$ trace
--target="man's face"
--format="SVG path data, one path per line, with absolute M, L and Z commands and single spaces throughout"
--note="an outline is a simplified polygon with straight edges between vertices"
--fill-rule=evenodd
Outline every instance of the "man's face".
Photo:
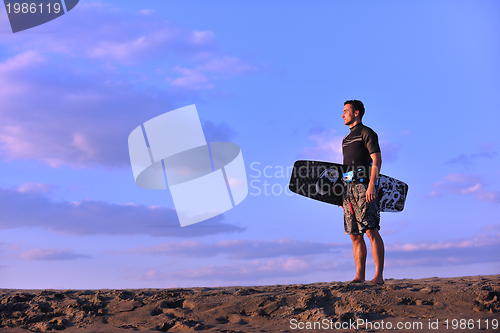
M 345 105 L 344 106 L 343 113 L 342 117 L 344 121 L 344 124 L 349 126 L 349 125 L 353 124 L 356 119 L 354 113 L 353 108 L 351 104 L 347 104 Z

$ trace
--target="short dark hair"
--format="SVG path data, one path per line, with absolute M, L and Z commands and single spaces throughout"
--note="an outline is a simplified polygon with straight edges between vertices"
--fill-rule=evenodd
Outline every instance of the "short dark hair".
M 360 118 L 361 120 L 365 112 L 365 109 L 363 103 L 359 100 L 349 100 L 345 102 L 344 105 L 349 104 L 352 106 L 353 110 L 354 111 L 358 110 Z

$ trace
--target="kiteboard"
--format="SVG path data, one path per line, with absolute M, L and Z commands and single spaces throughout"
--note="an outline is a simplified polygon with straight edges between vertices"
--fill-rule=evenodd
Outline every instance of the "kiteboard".
M 343 202 L 343 195 L 347 185 L 352 179 L 353 174 L 352 167 L 345 165 L 321 161 L 299 160 L 294 163 L 289 185 L 289 189 L 295 193 L 309 198 L 338 206 L 342 206 Z M 380 174 L 378 178 L 377 195 L 380 206 L 380 211 L 389 212 L 399 212 L 403 210 L 408 190 L 408 185 L 400 180 Z

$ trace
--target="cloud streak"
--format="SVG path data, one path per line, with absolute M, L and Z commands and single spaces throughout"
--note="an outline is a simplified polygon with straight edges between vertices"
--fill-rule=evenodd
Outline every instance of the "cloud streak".
M 15 257 L 18 259 L 28 261 L 35 260 L 54 261 L 65 260 L 86 259 L 91 257 L 87 255 L 75 253 L 69 249 L 65 250 L 54 248 L 36 248 L 23 252 Z
M 94 200 L 86 200 L 78 202 L 52 202 L 41 192 L 23 192 L 18 189 L 8 189 L 0 188 L 0 211 L 2 211 L 2 218 L 0 222 L 0 229 L 10 229 L 26 227 L 31 228 L 42 228 L 50 232 L 62 235 L 72 235 L 76 236 L 91 235 L 148 235 L 158 237 L 193 237 L 216 234 L 242 232 L 243 228 L 228 224 L 223 222 L 223 214 L 196 225 L 181 228 L 179 224 L 175 210 L 157 206 L 148 206 L 133 204 L 120 205 Z
M 204 265 L 199 267 L 168 271 L 157 269 L 150 269 L 139 275 L 128 276 L 140 281 L 161 281 L 190 280 L 209 281 L 226 284 L 255 284 L 266 279 L 299 277 L 312 273 L 324 272 L 355 271 L 352 259 L 336 254 L 336 258 L 343 258 L 342 261 L 321 260 L 323 255 L 342 250 L 351 258 L 350 244 L 345 243 L 339 244 L 317 243 L 284 239 L 270 241 L 251 241 L 245 240 L 225 241 L 208 244 L 195 241 L 173 242 L 147 247 L 139 247 L 127 252 L 148 255 L 165 255 L 195 258 L 210 258 L 224 253 L 235 262 L 219 265 Z M 495 262 L 500 261 L 500 242 L 499 225 L 490 225 L 484 229 L 489 232 L 468 238 L 435 242 L 425 241 L 410 243 L 402 243 L 388 244 L 386 248 L 386 268 L 413 267 L 434 267 Z
M 490 234 L 483 234 L 467 238 L 437 242 L 432 242 L 426 241 L 413 243 L 397 244 L 388 245 L 386 249 L 387 257 L 387 267 L 400 267 L 423 266 L 434 267 L 450 265 L 458 265 L 495 262 L 500 261 L 500 233 L 494 233 Z M 489 229 L 494 230 L 498 229 L 498 225 L 490 225 Z
M 260 281 L 271 278 L 285 278 L 296 277 L 315 272 L 327 272 L 346 269 L 346 265 L 339 264 L 335 262 L 325 261 L 317 263 L 312 263 L 311 258 L 303 257 L 292 257 L 288 258 L 281 258 L 262 261 L 256 260 L 250 263 L 233 263 L 226 265 L 208 265 L 193 269 L 186 269 L 170 272 L 162 272 L 158 270 L 150 270 L 139 276 L 135 276 L 135 280 L 144 281 L 160 281 L 179 280 L 223 281 L 226 285 L 228 281 L 232 284 L 250 284 L 255 285 L 256 281 Z
M 185 257 L 202 258 L 214 257 L 221 254 L 225 254 L 230 259 L 251 259 L 272 258 L 282 256 L 300 256 L 320 254 L 336 253 L 351 246 L 347 243 L 322 243 L 294 240 L 287 238 L 283 238 L 277 240 L 269 241 L 247 240 L 243 239 L 235 240 L 225 240 L 210 244 L 203 243 L 198 241 L 192 241 L 172 242 L 145 247 L 139 247 L 126 252 L 129 253 L 140 253 L 146 255 L 165 255 Z
M 482 159 L 491 159 L 497 156 L 497 152 L 495 151 L 486 151 L 484 152 L 476 153 L 465 155 L 467 154 L 462 154 L 446 162 L 445 164 L 453 164 L 458 165 L 469 166 L 475 163 L 477 160 Z

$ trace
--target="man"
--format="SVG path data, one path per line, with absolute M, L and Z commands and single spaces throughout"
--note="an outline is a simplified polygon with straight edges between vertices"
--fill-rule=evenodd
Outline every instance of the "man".
M 347 180 L 344 195 L 343 205 L 344 211 L 344 225 L 345 233 L 350 235 L 353 245 L 353 251 L 356 268 L 356 275 L 352 283 L 365 281 L 365 273 L 367 250 L 364 238 L 365 232 L 370 240 L 375 267 L 375 276 L 371 281 L 377 284 L 383 284 L 384 244 L 379 232 L 380 228 L 380 209 L 378 201 L 376 185 L 382 162 L 380 149 L 377 134 L 370 128 L 363 125 L 362 120 L 365 110 L 363 103 L 358 100 L 349 100 L 344 103 L 343 116 L 344 124 L 350 127 L 350 133 L 343 139 L 342 148 L 344 158 L 343 164 L 352 167 L 352 180 Z

